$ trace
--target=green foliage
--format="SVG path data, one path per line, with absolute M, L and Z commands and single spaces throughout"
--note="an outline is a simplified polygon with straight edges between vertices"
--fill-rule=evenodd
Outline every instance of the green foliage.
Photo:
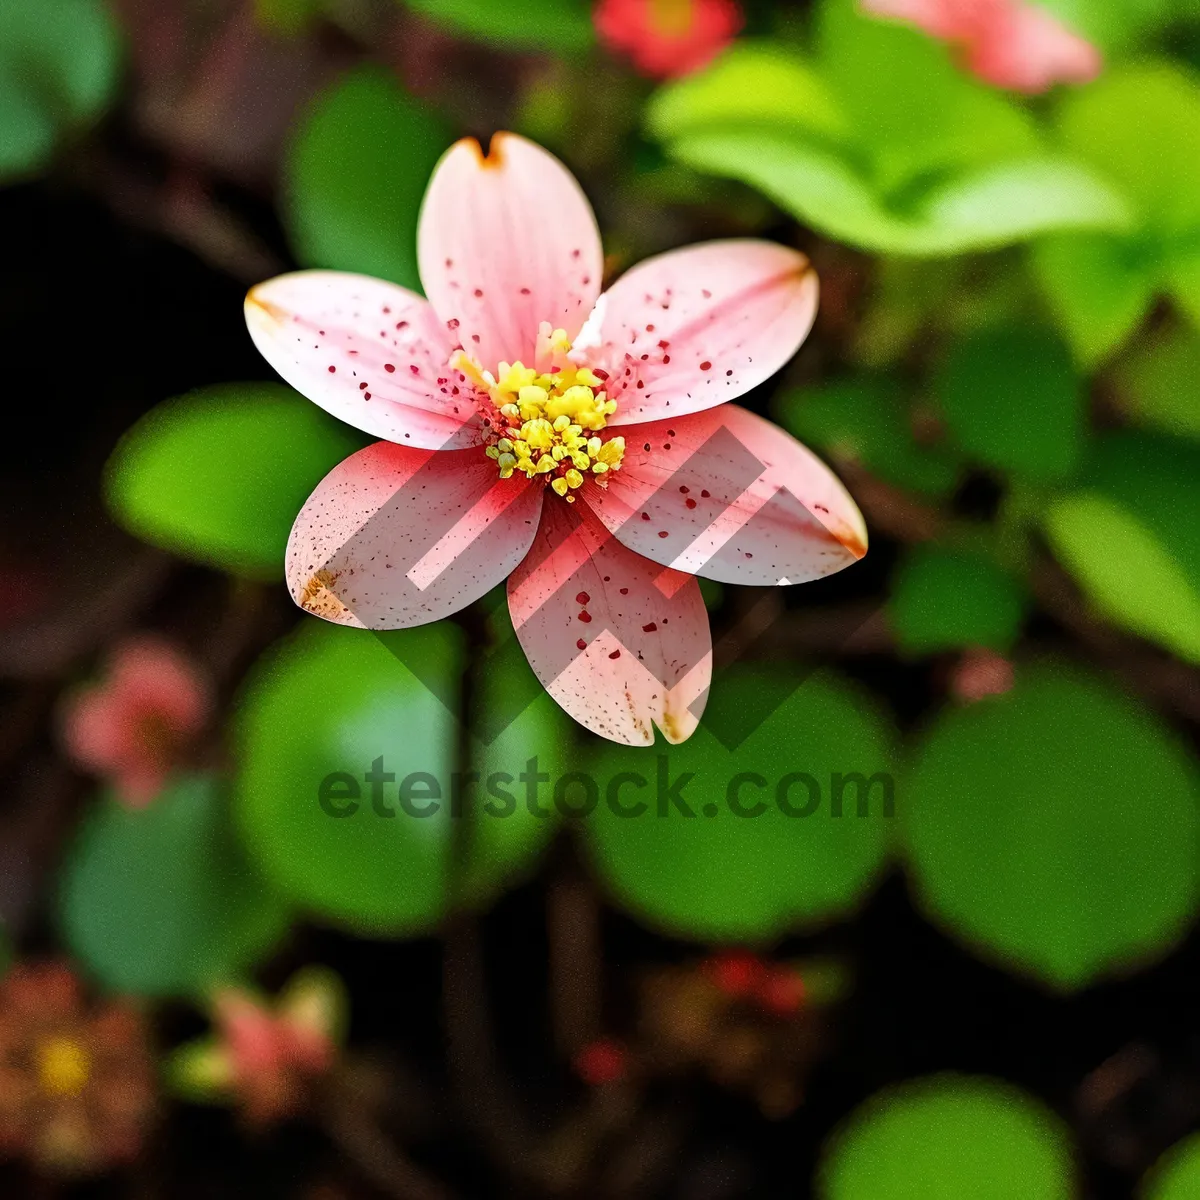
M 183 556 L 242 575 L 267 578 L 281 577 L 287 538 L 298 510 L 324 474 L 364 443 L 360 436 L 284 386 L 272 384 L 232 384 L 203 389 L 158 405 L 125 434 L 105 469 L 107 502 L 115 518 L 137 537 Z
M 901 650 L 915 655 L 962 647 L 979 646 L 1006 652 L 1017 639 L 1026 604 L 1025 593 L 1015 580 L 990 561 L 979 556 L 936 546 L 922 546 L 909 551 L 894 582 L 889 602 L 889 617 Z
M 1122 366 L 1119 373 L 1120 402 L 1125 413 L 1133 422 L 1161 430 L 1168 433 L 1200 440 L 1200 333 L 1191 327 L 1171 330 L 1140 347 Z
M 1076 1194 L 1074 1165 L 1065 1132 L 1056 1117 L 1034 1098 L 999 1080 L 946 1074 L 908 1082 L 875 1095 L 845 1122 L 826 1149 L 817 1195 L 826 1200 L 1019 1200 L 1068 1200 Z
M 419 291 L 420 286 L 416 257 L 416 229 L 421 202 L 432 170 L 451 139 L 440 120 L 400 88 L 391 72 L 367 65 L 346 74 L 316 99 L 296 130 L 285 165 L 285 210 L 291 239 L 298 257 L 307 266 L 351 271 L 384 278 Z
M 1008 245 L 1056 230 L 1124 228 L 1130 216 L 1120 193 L 1084 164 L 1046 149 L 1025 112 L 960 73 L 942 48 L 910 28 L 865 17 L 849 0 L 829 0 L 821 10 L 816 59 L 812 63 L 762 48 L 735 50 L 700 75 L 665 88 L 649 109 L 648 128 L 674 158 L 696 169 L 748 182 L 820 233 L 869 251 L 920 256 L 941 256 Z
M 1081 488 L 1054 501 L 1044 515 L 1044 530 L 1056 554 L 1077 580 L 1095 607 L 1111 621 L 1161 644 L 1188 661 L 1200 664 L 1200 524 L 1185 515 L 1200 512 L 1200 447 L 1150 434 L 1114 433 L 1098 441 L 1081 481 Z
M 600 801 L 587 827 L 597 868 L 621 903 L 655 926 L 701 940 L 771 939 L 798 925 L 812 926 L 845 915 L 864 897 L 888 852 L 892 823 L 884 813 L 884 790 L 878 781 L 870 793 L 870 815 L 858 816 L 856 786 L 846 786 L 842 816 L 832 816 L 834 774 L 895 775 L 894 755 L 887 725 L 863 695 L 830 675 L 798 678 L 792 670 L 738 669 L 718 679 L 701 728 L 684 744 L 639 751 L 595 741 L 589 769 L 598 783 Z M 786 697 L 776 711 L 731 752 L 712 730 L 736 730 L 746 711 L 757 711 L 765 693 Z M 641 816 L 622 818 L 613 812 L 604 796 L 623 771 L 641 776 L 646 786 L 627 784 L 615 794 L 620 805 L 647 805 Z M 776 785 L 789 777 L 792 785 L 785 799 L 797 810 L 810 805 L 814 792 L 797 774 L 808 773 L 819 788 L 819 807 L 808 816 L 785 816 L 776 801 Z M 756 815 L 738 816 L 730 802 L 730 782 L 744 772 L 760 777 L 745 781 L 732 800 Z M 666 802 L 670 786 L 690 775 L 679 791 L 692 817 Z
M 1096 680 L 1064 668 L 1044 666 L 1023 671 L 1011 692 L 941 716 L 927 735 L 903 792 L 902 824 L 913 880 L 922 903 L 934 919 L 988 957 L 1067 991 L 1165 954 L 1190 921 L 1197 898 L 1200 837 L 1197 782 L 1193 763 L 1146 709 Z
M 196 995 L 236 974 L 282 932 L 287 912 L 246 859 L 231 832 L 221 787 L 214 778 L 199 776 L 178 780 L 145 809 L 134 811 L 111 799 L 103 799 L 85 819 L 63 867 L 59 908 L 63 934 L 70 949 L 108 988 L 143 995 Z
M 68 132 L 95 120 L 108 104 L 119 78 L 120 46 L 116 25 L 102 0 L 38 0 L 38 4 L 8 0 L 0 6 L 0 180 L 36 171 L 46 163 L 57 141 Z
M 569 53 L 585 49 L 592 44 L 593 33 L 589 3 L 585 0 L 513 0 L 502 4 L 492 0 L 403 0 L 409 8 L 459 34 L 503 48 L 522 48 Z
M 460 733 L 457 711 L 463 652 L 456 628 L 448 623 L 380 635 L 310 622 L 266 658 L 248 684 L 239 715 L 238 816 L 246 841 L 271 880 L 297 903 L 328 919 L 368 930 L 408 933 L 431 929 L 454 902 L 488 900 L 508 877 L 523 870 L 548 838 L 550 821 L 532 815 L 524 804 L 523 784 L 512 787 L 520 801 L 505 818 L 478 814 L 472 802 L 484 789 L 457 782 Z M 541 769 L 555 770 L 555 744 L 564 724 L 544 703 L 536 703 L 486 749 L 475 746 L 472 770 L 521 773 L 529 757 L 541 755 Z M 382 757 L 381 769 L 397 778 L 378 784 L 380 810 L 375 811 L 374 788 L 364 777 Z M 467 847 L 462 880 L 452 878 L 456 840 L 462 835 Z M 397 797 L 401 782 L 419 772 L 429 778 L 410 781 L 407 812 Z M 452 817 L 456 793 L 461 799 L 463 819 Z
M 254 0 L 256 18 L 263 26 L 284 34 L 293 35 L 304 31 L 321 12 L 326 0 Z
M 1195 1135 L 1179 1143 L 1168 1151 L 1151 1172 L 1139 1193 L 1140 1200 L 1190 1200 L 1200 1194 L 1200 1135 Z
M 934 390 L 948 425 L 963 451 L 986 464 L 1036 480 L 1053 480 L 1069 475 L 1077 467 L 1083 442 L 1085 416 L 1083 391 L 1066 349 L 1051 333 L 1032 327 L 1014 326 L 985 330 L 961 340 L 951 350 L 934 381 Z
M 1060 323 L 1083 363 L 1094 364 L 1115 348 L 1137 327 L 1158 292 L 1172 293 L 1184 311 L 1200 322 L 1200 160 L 1194 150 L 1200 138 L 1200 84 L 1193 76 L 1163 61 L 1111 69 L 1096 83 L 1073 94 L 1060 108 L 1058 126 L 1063 145 L 1118 183 L 1133 204 L 1135 220 L 1127 234 L 1054 240 L 1039 249 L 1033 260 Z
M 884 377 L 859 377 L 783 393 L 776 401 L 776 419 L 797 438 L 830 454 L 834 459 L 856 462 L 898 486 L 942 496 L 954 487 L 961 471 L 954 455 L 939 447 L 926 447 L 916 444 L 900 386 Z

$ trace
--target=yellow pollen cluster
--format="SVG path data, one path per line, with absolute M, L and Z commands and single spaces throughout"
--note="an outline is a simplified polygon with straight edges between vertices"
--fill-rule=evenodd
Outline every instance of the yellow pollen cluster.
M 91 1058 L 86 1048 L 73 1038 L 60 1035 L 46 1038 L 37 1049 L 37 1068 L 39 1081 L 44 1092 L 54 1096 L 77 1096 L 85 1089 L 91 1073 Z
M 575 366 L 567 356 L 571 346 L 566 333 L 543 324 L 538 341 L 537 361 L 549 361 L 552 367 L 544 372 L 520 363 L 500 363 L 496 376 L 481 370 L 460 352 L 451 363 L 490 395 L 498 416 L 496 440 L 487 446 L 485 453 L 497 462 L 500 478 L 508 478 L 518 470 L 530 478 L 546 476 L 553 491 L 570 502 L 589 474 L 603 485 L 607 472 L 619 469 L 626 449 L 624 437 L 602 438 L 598 435 L 618 406 L 604 395 L 604 379 L 588 368 Z

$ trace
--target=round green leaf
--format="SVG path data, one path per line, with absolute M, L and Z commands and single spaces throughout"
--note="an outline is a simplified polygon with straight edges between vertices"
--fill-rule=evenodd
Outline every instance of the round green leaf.
M 990 561 L 974 555 L 935 546 L 920 546 L 909 552 L 897 575 L 889 602 L 889 616 L 901 649 L 917 655 L 969 646 L 980 646 L 1006 652 L 1017 638 L 1025 607 L 1025 594 L 1015 580 Z
M 1200 826 L 1196 777 L 1192 761 L 1145 708 L 1094 679 L 1063 667 L 1044 666 L 1023 671 L 1011 693 L 943 714 L 926 737 L 905 788 L 902 824 L 913 881 L 922 903 L 933 918 L 988 957 L 1067 991 L 1165 954 L 1192 918 L 1200 881 Z
M 954 345 L 935 380 L 933 387 L 951 432 L 962 449 L 987 464 L 1041 481 L 1067 476 L 1077 467 L 1084 437 L 1085 418 L 1083 389 L 1066 348 L 1052 335 L 1040 329 L 1003 326 L 968 336 Z
M 569 52 L 585 49 L 594 41 L 590 6 L 586 0 L 509 0 L 502 4 L 492 0 L 403 0 L 410 9 L 462 35 L 502 47 L 523 47 L 535 50 Z
M 443 123 L 422 104 L 402 90 L 392 73 L 368 65 L 349 72 L 319 96 L 303 116 L 292 140 L 285 167 L 285 213 L 296 256 L 307 266 L 356 272 L 386 279 L 419 291 L 415 233 L 420 207 L 431 173 L 450 140 Z
M 742 668 L 717 678 L 703 723 L 685 744 L 637 750 L 594 741 L 589 769 L 598 803 L 586 826 L 596 866 L 621 903 L 652 925 L 702 940 L 771 938 L 799 925 L 813 925 L 846 914 L 863 898 L 884 861 L 891 837 L 894 759 L 887 725 L 867 698 L 833 676 Z M 584 792 L 571 792 L 567 803 L 583 803 Z M 784 815 L 779 793 L 795 815 Z
M 1191 1200 L 1200 1195 L 1200 1135 L 1194 1135 L 1171 1148 L 1156 1165 L 1146 1180 L 1139 1194 L 1142 1200 Z
M 1123 408 L 1134 422 L 1172 434 L 1200 440 L 1200 332 L 1190 328 L 1173 330 L 1144 346 L 1122 366 L 1119 374 L 1120 396 Z
M 48 158 L 58 137 L 71 128 L 96 119 L 111 96 L 117 83 L 120 54 L 118 32 L 105 4 L 97 0 L 42 0 L 32 4 L 9 0 L 0 6 L 0 179 L 37 169 Z
M 1071 1150 L 1059 1119 L 1033 1098 L 1000 1080 L 947 1074 L 904 1083 L 875 1095 L 841 1126 L 826 1149 L 816 1193 L 824 1200 L 1007 1200 L 1070 1200 L 1076 1193 Z
M 1163 645 L 1190 662 L 1200 663 L 1200 523 L 1180 519 L 1180 515 L 1200 511 L 1200 450 L 1192 444 L 1146 434 L 1120 433 L 1104 436 L 1092 450 L 1082 481 L 1085 487 L 1054 502 L 1045 513 L 1044 528 L 1054 551 L 1076 578 L 1096 608 L 1115 623 Z
M 120 991 L 153 996 L 197 994 L 237 973 L 283 931 L 286 915 L 282 902 L 265 885 L 234 840 L 220 785 L 211 777 L 191 777 L 175 782 L 146 809 L 132 811 L 114 800 L 104 800 L 85 818 L 66 860 L 60 884 L 60 918 L 68 947 L 106 986 Z
M 284 386 L 272 384 L 231 384 L 200 390 L 157 406 L 124 435 L 106 469 L 106 498 L 115 517 L 128 530 L 144 540 L 194 560 L 255 578 L 281 576 L 286 542 L 297 511 L 326 472 L 363 444 L 363 438 Z
M 370 930 L 408 933 L 432 928 L 453 902 L 483 903 L 532 862 L 553 831 L 554 821 L 536 816 L 525 803 L 527 761 L 537 758 L 533 771 L 559 772 L 569 731 L 540 690 L 528 691 L 506 651 L 480 660 L 478 702 L 497 711 L 496 721 L 480 720 L 468 747 L 472 760 L 465 771 L 459 769 L 462 647 L 457 627 L 447 623 L 381 634 L 310 622 L 269 654 L 248 683 L 238 718 L 239 770 L 236 786 L 237 812 L 247 842 L 269 877 L 297 903 L 329 919 Z M 466 845 L 463 879 L 451 878 L 458 838 Z M 522 701 L 503 709 L 507 687 L 520 691 Z

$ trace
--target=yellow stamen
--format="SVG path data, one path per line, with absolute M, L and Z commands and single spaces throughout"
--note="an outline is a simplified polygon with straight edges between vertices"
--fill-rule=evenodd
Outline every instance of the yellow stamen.
M 91 1054 L 77 1039 L 62 1035 L 54 1035 L 43 1040 L 37 1050 L 37 1074 L 42 1090 L 49 1095 L 73 1097 L 80 1095 L 86 1086 L 91 1074 Z

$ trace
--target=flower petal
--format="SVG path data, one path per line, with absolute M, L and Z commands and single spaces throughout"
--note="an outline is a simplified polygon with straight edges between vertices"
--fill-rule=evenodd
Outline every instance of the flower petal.
M 433 449 L 474 445 L 482 440 L 472 391 L 447 364 L 455 346 L 426 300 L 401 287 L 365 276 L 329 271 L 301 271 L 280 276 L 252 288 L 245 301 L 246 322 L 258 350 L 289 384 L 338 418 L 373 435 L 410 446 Z
M 499 480 L 494 463 L 478 451 L 429 451 L 380 442 L 351 455 L 323 479 L 298 515 L 287 546 L 286 577 L 292 596 L 302 608 L 335 623 L 378 629 L 416 626 L 453 614 L 502 581 L 524 557 L 536 533 L 544 486 L 521 477 Z
M 676 416 L 706 409 L 741 395 L 779 370 L 795 353 L 807 335 L 815 317 L 818 295 L 817 276 L 805 255 L 769 242 L 745 239 L 709 242 L 659 255 L 634 267 L 601 297 L 577 345 L 580 355 L 610 372 L 609 394 L 619 405 L 611 424 L 625 424 Z
M 810 450 L 773 424 L 734 404 L 707 411 L 633 427 L 626 431 L 626 453 L 620 469 L 607 475 L 607 488 L 590 485 L 582 496 L 620 541 L 638 553 L 673 568 L 724 582 L 764 585 L 804 582 L 836 572 L 866 554 L 867 533 L 861 514 L 842 484 Z
M 538 536 L 530 553 L 508 579 L 509 609 L 518 638 L 536 675 L 559 705 L 578 722 L 607 739 L 631 745 L 651 745 L 654 740 L 652 723 L 658 725 L 670 743 L 681 743 L 693 733 L 707 698 L 712 666 L 711 641 L 707 615 L 696 579 L 663 569 L 621 546 L 584 505 L 552 502 L 546 504 Z
M 446 153 L 435 171 L 424 200 L 418 232 L 418 257 L 422 283 L 431 303 L 469 354 L 492 371 L 499 361 L 533 363 L 539 324 L 545 320 L 574 337 L 595 302 L 603 275 L 600 236 L 590 205 L 573 176 L 557 159 L 533 143 L 510 133 L 495 134 L 486 158 L 475 139 L 462 139 Z

